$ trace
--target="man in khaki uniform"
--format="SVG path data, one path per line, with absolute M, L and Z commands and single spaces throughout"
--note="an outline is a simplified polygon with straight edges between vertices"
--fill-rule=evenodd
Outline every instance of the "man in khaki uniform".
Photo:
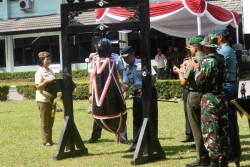
M 174 73 L 178 74 L 179 79 L 182 86 L 188 88 L 189 92 L 187 99 L 187 109 L 188 119 L 192 130 L 196 148 L 197 154 L 196 160 L 192 163 L 188 164 L 186 164 L 186 167 L 190 167 L 205 166 L 209 164 L 208 159 L 208 154 L 205 148 L 201 132 L 201 111 L 200 102 L 202 94 L 201 91 L 201 87 L 196 84 L 195 80 L 194 71 L 191 65 L 190 64 L 186 66 L 186 71 L 183 73 L 178 67 L 174 66 L 173 69 Z M 189 47 L 192 58 L 195 61 L 201 63 L 205 57 L 205 55 L 202 49 L 200 42 L 203 41 L 203 38 L 197 37 L 192 37 L 189 41 Z

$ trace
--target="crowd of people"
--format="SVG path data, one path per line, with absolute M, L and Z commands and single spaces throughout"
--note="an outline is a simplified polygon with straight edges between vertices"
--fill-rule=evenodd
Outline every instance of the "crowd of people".
M 158 80 L 171 79 L 177 79 L 177 77 L 173 72 L 173 66 L 181 67 L 180 66 L 186 56 L 184 51 L 181 51 L 177 45 L 170 45 L 169 44 L 168 49 L 164 55 L 162 52 L 162 48 L 157 48 L 157 53 L 155 56 L 155 60 L 157 68 L 157 78 Z
M 236 56 L 233 50 L 229 45 L 230 34 L 227 28 L 216 29 L 213 34 L 209 34 L 205 36 L 197 36 L 189 38 L 187 48 L 189 54 L 184 56 L 179 50 L 177 46 L 169 46 L 169 49 L 164 56 L 161 48 L 157 48 L 157 54 L 154 59 L 157 63 L 157 73 L 152 66 L 151 69 L 152 99 L 157 99 L 157 91 L 154 85 L 157 79 L 175 78 L 179 80 L 180 84 L 183 88 L 184 110 L 186 121 L 186 137 L 182 142 L 194 142 L 197 154 L 195 161 L 186 165 L 188 167 L 208 166 L 209 167 L 228 167 L 228 161 L 234 161 L 237 167 L 241 166 L 240 165 L 241 150 L 240 146 L 239 131 L 236 111 L 231 107 L 230 100 L 237 98 L 238 87 L 237 82 L 237 63 Z M 142 101 L 142 75 L 141 60 L 137 58 L 135 48 L 131 46 L 126 47 L 121 50 L 120 55 L 112 53 L 111 48 L 111 42 L 106 38 L 102 38 L 99 43 L 100 47 L 95 53 L 90 55 L 96 59 L 106 54 L 110 54 L 106 57 L 114 58 L 116 62 L 116 70 L 120 73 L 122 84 L 120 87 L 124 99 L 127 99 L 129 87 L 133 88 L 133 141 L 131 147 L 126 151 L 131 152 L 135 150 L 138 140 L 143 120 Z M 42 52 L 38 54 L 40 61 L 41 68 L 39 68 L 35 76 L 35 81 L 37 90 L 36 95 L 36 99 L 40 113 L 42 133 L 42 142 L 45 146 L 49 146 L 53 144 L 52 137 L 53 117 L 51 117 L 51 110 L 49 101 L 42 91 L 43 87 L 51 82 L 54 78 L 54 73 L 47 67 L 50 63 L 50 54 L 46 52 Z M 152 100 L 150 114 L 153 128 L 157 135 L 158 127 L 158 109 L 156 100 Z M 95 143 L 101 136 L 101 128 L 94 122 L 92 135 L 88 143 Z M 126 124 L 124 124 L 121 131 L 122 142 L 128 144 Z M 93 107 L 92 88 L 92 79 L 90 79 L 89 100 Z
M 234 161 L 237 167 L 240 166 L 241 148 L 240 149 L 239 131 L 236 112 L 232 107 L 230 101 L 233 99 L 237 98 L 237 63 L 236 56 L 233 50 L 229 45 L 229 30 L 226 28 L 221 28 L 214 31 L 214 34 L 210 34 L 203 38 L 199 36 L 190 38 L 188 43 L 191 56 L 184 70 L 174 66 L 173 69 L 179 78 L 180 84 L 188 90 L 187 101 L 187 115 L 195 142 L 197 154 L 196 160 L 192 163 L 185 165 L 190 167 L 197 166 L 222 167 L 228 167 L 228 161 Z M 181 65 L 182 68 L 185 65 Z

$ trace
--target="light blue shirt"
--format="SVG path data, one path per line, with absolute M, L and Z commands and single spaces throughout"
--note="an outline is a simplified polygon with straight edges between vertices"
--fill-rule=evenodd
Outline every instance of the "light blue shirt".
M 115 59 L 116 63 L 116 67 L 118 71 L 123 70 L 124 70 L 123 62 L 121 58 L 119 57 L 121 56 L 115 53 L 113 53 L 112 52 L 111 57 Z
M 133 89 L 135 90 L 137 89 L 141 89 L 142 87 L 142 70 L 141 72 L 142 68 L 141 59 L 136 59 L 136 57 L 133 65 L 134 66 L 131 66 L 127 64 L 127 66 L 125 68 L 123 75 L 123 83 L 131 83 L 129 84 L 133 85 Z M 152 66 L 151 69 L 151 75 L 155 75 L 156 73 Z
M 218 51 L 219 54 L 223 55 L 227 66 L 227 72 L 226 81 L 234 81 L 236 80 L 237 70 L 237 60 L 236 55 L 232 48 L 230 47 L 228 43 L 224 43 L 226 44 L 221 45 L 221 49 L 219 50 Z

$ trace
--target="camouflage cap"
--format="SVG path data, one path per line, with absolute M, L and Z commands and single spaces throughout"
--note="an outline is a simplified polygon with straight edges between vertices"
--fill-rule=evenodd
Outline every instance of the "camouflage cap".
M 214 34 L 208 34 L 204 39 L 201 43 L 200 41 L 200 44 L 206 47 L 210 47 L 217 48 L 219 47 L 217 39 L 217 36 Z
M 40 58 L 50 57 L 52 55 L 50 53 L 46 52 L 39 52 L 38 55 L 39 59 Z

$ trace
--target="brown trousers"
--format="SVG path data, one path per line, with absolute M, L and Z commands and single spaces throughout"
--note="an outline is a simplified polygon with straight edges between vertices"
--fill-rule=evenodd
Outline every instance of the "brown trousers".
M 40 112 L 41 123 L 42 139 L 42 143 L 44 144 L 48 143 L 52 143 L 52 129 L 54 122 L 54 117 L 51 117 L 52 109 L 52 105 L 48 102 L 37 102 L 38 108 Z

